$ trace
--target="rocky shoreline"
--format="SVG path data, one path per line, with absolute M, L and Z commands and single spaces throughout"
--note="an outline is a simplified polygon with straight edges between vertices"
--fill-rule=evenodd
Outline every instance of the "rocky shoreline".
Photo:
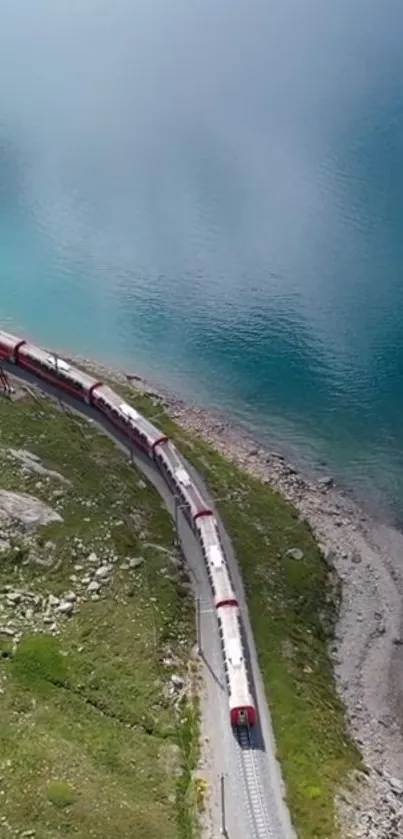
M 351 732 L 363 757 L 366 771 L 357 774 L 358 786 L 353 794 L 344 791 L 339 800 L 340 817 L 346 839 L 397 839 L 403 835 L 403 763 L 402 710 L 403 679 L 400 675 L 403 662 L 403 533 L 374 520 L 336 486 L 332 477 L 308 478 L 288 462 L 282 453 L 267 450 L 242 430 L 214 412 L 188 404 L 137 376 L 122 373 L 87 359 L 75 358 L 81 364 L 149 394 L 183 427 L 199 434 L 225 456 L 273 488 L 294 505 L 309 524 L 322 549 L 330 568 L 337 573 L 342 585 L 342 601 L 331 652 L 338 691 L 345 706 Z

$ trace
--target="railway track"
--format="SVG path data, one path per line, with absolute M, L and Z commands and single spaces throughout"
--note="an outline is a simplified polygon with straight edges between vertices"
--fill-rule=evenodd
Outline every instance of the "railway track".
M 248 801 L 248 805 L 253 833 L 253 839 L 277 839 L 272 828 L 272 823 L 268 813 L 266 796 L 261 784 L 261 773 L 260 769 L 257 765 L 257 758 L 259 753 L 253 746 L 251 739 L 249 728 L 240 728 L 238 731 L 238 741 L 241 748 L 241 762 L 245 788 Z

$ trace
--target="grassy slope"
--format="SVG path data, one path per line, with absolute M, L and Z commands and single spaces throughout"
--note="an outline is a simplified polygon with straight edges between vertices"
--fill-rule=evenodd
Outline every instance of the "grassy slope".
M 120 390 L 131 403 L 167 431 L 205 478 L 214 496 L 218 499 L 217 506 L 233 542 L 243 576 L 260 665 L 272 716 L 278 751 L 286 784 L 289 807 L 300 839 L 333 839 L 338 836 L 334 800 L 335 792 L 346 780 L 351 770 L 361 765 L 361 759 L 346 730 L 343 708 L 337 696 L 327 644 L 332 634 L 336 615 L 337 587 L 330 578 L 328 568 L 308 526 L 282 497 L 227 461 L 202 439 L 180 428 L 162 409 L 158 402 L 121 385 Z M 303 551 L 305 557 L 299 562 L 286 557 L 287 550 L 296 547 Z
M 197 758 L 197 714 L 193 703 L 183 704 L 177 713 L 163 691 L 171 672 L 161 662 L 162 653 L 169 648 L 178 661 L 173 672 L 185 674 L 194 638 L 193 608 L 182 578 L 166 552 L 146 545 L 148 541 L 172 552 L 173 525 L 156 492 L 145 484 L 108 439 L 82 422 L 69 419 L 50 404 L 44 411 L 30 400 L 13 404 L 0 399 L 0 447 L 25 447 L 73 482 L 71 487 L 38 475 L 25 474 L 0 451 L 1 488 L 30 492 L 60 511 L 65 521 L 43 528 L 36 543 L 39 554 L 48 539 L 54 542 L 56 564 L 49 570 L 27 560 L 26 546 L 18 543 L 0 562 L 0 593 L 6 583 L 41 594 L 85 591 L 80 585 L 89 552 L 95 551 L 101 561 L 114 560 L 113 582 L 98 602 L 82 602 L 76 616 L 62 620 L 60 635 L 43 634 L 40 615 L 28 618 L 16 656 L 9 658 L 10 640 L 1 635 L 0 681 L 3 692 L 0 705 L 0 836 L 14 836 L 27 829 L 36 831 L 36 839 L 73 836 L 79 839 L 105 839 L 112 834 L 118 839 L 134 836 L 139 839 L 189 839 L 195 834 L 194 792 L 190 777 Z M 121 567 L 123 558 L 143 556 L 146 562 L 134 570 Z M 12 614 L 0 608 L 0 628 Z M 77 562 L 84 568 L 72 577 Z M 34 635 L 34 625 L 42 631 Z

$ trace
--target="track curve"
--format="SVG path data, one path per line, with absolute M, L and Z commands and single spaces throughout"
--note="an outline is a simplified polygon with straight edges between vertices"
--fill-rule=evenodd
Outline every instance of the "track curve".
M 280 768 L 275 756 L 275 742 L 257 657 L 241 576 L 231 543 L 206 485 L 192 464 L 186 463 L 192 478 L 208 499 L 215 513 L 229 564 L 242 613 L 249 662 L 259 714 L 259 725 L 245 734 L 235 737 L 229 721 L 225 677 L 216 616 L 212 601 L 210 585 L 199 544 L 180 508 L 176 510 L 176 501 L 155 464 L 139 451 L 130 448 L 124 435 L 93 407 L 84 403 L 29 372 L 3 360 L 2 367 L 7 374 L 28 384 L 32 384 L 102 430 L 130 457 L 131 461 L 155 487 L 176 522 L 178 535 L 191 576 L 195 593 L 200 602 L 201 656 L 204 677 L 203 730 L 210 779 L 218 781 L 212 787 L 210 797 L 209 837 L 216 839 L 220 832 L 230 839 L 294 839 L 295 835 L 284 798 L 284 789 Z M 224 778 L 225 821 L 223 817 L 220 776 Z

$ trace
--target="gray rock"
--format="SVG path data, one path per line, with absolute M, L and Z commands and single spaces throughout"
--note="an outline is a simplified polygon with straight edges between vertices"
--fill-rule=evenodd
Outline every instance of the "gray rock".
M 59 605 L 58 607 L 58 611 L 62 613 L 62 614 L 69 615 L 74 611 L 74 603 L 70 601 L 62 600 Z
M 143 557 L 139 557 L 135 558 L 132 558 L 128 560 L 128 565 L 130 569 L 134 569 L 141 566 L 144 562 L 145 561 Z
M 60 601 L 60 599 L 52 594 L 50 594 L 48 598 L 48 602 L 49 606 L 57 607 L 59 605 Z
M 280 453 L 276 451 L 270 451 L 270 457 L 274 458 L 282 462 L 286 461 L 285 460 L 285 456 Z
M 56 544 L 53 542 L 49 540 L 45 543 L 44 548 L 44 550 L 47 552 L 51 552 L 56 548 Z
M 392 777 L 389 778 L 389 783 L 391 788 L 396 795 L 401 796 L 403 795 L 403 783 L 399 779 Z
M 19 604 L 21 602 L 22 596 L 20 592 L 9 592 L 6 597 L 7 600 L 10 605 L 14 605 L 15 606 Z
M 65 594 L 63 598 L 64 602 L 69 602 L 73 603 L 76 601 L 77 597 L 77 595 L 73 592 L 72 591 Z
M 330 550 L 325 554 L 325 558 L 327 563 L 331 568 L 335 568 L 337 563 L 337 555 L 335 551 Z
M 184 687 L 185 685 L 185 681 L 181 676 L 174 674 L 170 677 L 170 680 L 172 684 L 175 688 L 180 689 Z
M 334 479 L 330 476 L 325 476 L 327 477 L 322 477 L 318 479 L 317 483 L 320 488 L 329 488 L 333 486 L 334 484 Z
M 297 548 L 294 548 L 287 550 L 285 556 L 293 559 L 298 561 L 303 559 L 304 555 L 303 551 L 301 549 Z
M 360 564 L 362 560 L 362 558 L 358 551 L 353 551 L 351 558 L 352 563 L 356 564 Z
M 53 470 L 50 470 L 43 466 L 40 457 L 28 451 L 22 449 L 16 450 L 11 448 L 9 451 L 9 455 L 20 462 L 25 469 L 43 475 L 55 478 L 66 484 L 71 484 L 64 476 Z M 42 486 L 42 482 L 39 482 L 35 485 L 38 487 Z
M 94 552 L 92 552 L 88 555 L 87 560 L 90 564 L 97 564 L 99 560 L 98 559 L 97 554 Z
M 101 587 L 100 583 L 94 580 L 90 582 L 86 590 L 90 593 L 95 593 L 99 591 Z
M 110 574 L 112 570 L 111 566 L 109 565 L 103 565 L 96 569 L 95 574 L 95 576 L 99 579 L 103 579 L 107 578 Z
M 57 521 L 63 521 L 62 517 L 43 502 L 34 497 L 27 494 L 18 493 L 0 490 L 0 509 L 10 517 L 19 521 L 26 531 L 32 531 L 37 529 L 41 526 Z

